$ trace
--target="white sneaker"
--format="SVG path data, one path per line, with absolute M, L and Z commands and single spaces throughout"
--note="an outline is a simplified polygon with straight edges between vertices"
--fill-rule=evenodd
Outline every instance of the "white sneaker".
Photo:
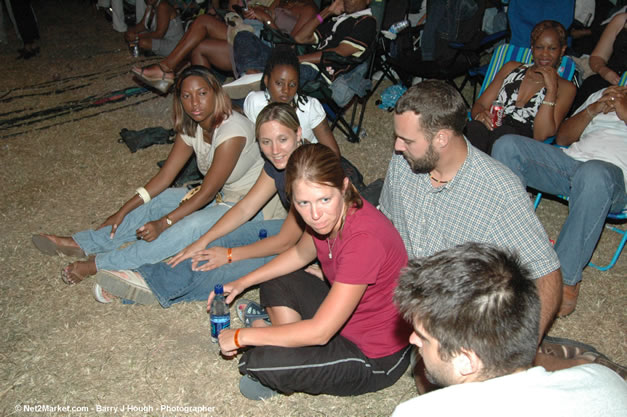
M 256 91 L 260 90 L 261 81 L 263 74 L 261 73 L 254 74 L 248 74 L 244 75 L 236 80 L 222 86 L 224 90 L 231 99 L 241 99 L 246 97 L 248 93 L 252 91 Z

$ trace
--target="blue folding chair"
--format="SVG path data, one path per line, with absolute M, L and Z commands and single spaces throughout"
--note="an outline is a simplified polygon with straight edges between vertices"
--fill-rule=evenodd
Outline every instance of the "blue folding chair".
M 541 21 L 546 20 L 554 20 L 559 22 L 567 29 L 570 27 L 574 19 L 574 12 L 575 0 L 554 0 L 550 1 L 542 0 L 510 0 L 507 13 L 511 34 L 510 43 L 519 46 L 528 45 L 530 41 L 530 35 L 534 26 Z
M 611 224 L 606 224 L 606 228 L 615 232 L 622 236 L 620 241 L 609 264 L 602 266 L 597 265 L 591 262 L 588 265 L 602 271 L 610 270 L 616 263 L 627 241 L 627 229 L 623 229 Z M 609 213 L 606 218 L 614 221 L 623 222 L 627 220 L 627 208 L 624 208 L 621 212 L 615 213 Z M 619 83 L 621 87 L 627 85 L 627 71 L 622 74 Z M 542 193 L 538 193 L 534 202 L 534 210 L 537 208 L 542 198 Z M 568 202 L 568 197 L 566 196 L 558 195 L 556 196 Z

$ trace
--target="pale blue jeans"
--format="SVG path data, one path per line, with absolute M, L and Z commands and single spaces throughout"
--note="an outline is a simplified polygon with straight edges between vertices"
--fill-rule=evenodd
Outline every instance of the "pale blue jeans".
M 96 254 L 95 261 L 98 270 L 109 270 L 132 269 L 137 268 L 143 265 L 156 263 L 174 255 L 208 231 L 231 207 L 231 203 L 218 203 L 214 200 L 202 209 L 190 214 L 162 232 L 160 236 L 151 242 L 136 239 L 136 230 L 144 224 L 161 218 L 176 209 L 187 192 L 187 187 L 180 188 L 169 188 L 165 190 L 146 204 L 136 208 L 127 215 L 118 227 L 113 239 L 110 238 L 111 229 L 110 225 L 98 230 L 87 230 L 76 233 L 72 237 L 86 254 Z M 122 245 L 129 242 L 136 242 L 132 244 L 120 249 Z M 261 212 L 254 219 L 263 219 Z
M 273 259 L 275 255 L 264 257 L 247 259 L 231 263 L 209 271 L 192 271 L 190 258 L 174 267 L 162 262 L 150 265 L 145 265 L 137 269 L 148 285 L 162 306 L 166 308 L 177 302 L 202 301 L 207 300 L 209 294 L 213 291 L 216 284 L 227 284 L 253 271 Z M 229 234 L 212 242 L 208 247 L 224 247 L 228 248 L 239 247 L 251 244 L 260 239 L 259 234 L 261 230 L 265 230 L 268 237 L 278 234 L 285 220 L 274 220 L 248 221 Z
M 493 145 L 492 156 L 510 168 L 521 180 L 524 185 L 549 194 L 568 196 L 569 212 L 555 245 L 555 250 L 560 261 L 564 285 L 574 285 L 581 280 L 584 267 L 588 264 L 602 232 L 608 212 L 620 212 L 627 204 L 627 197 L 622 169 L 612 164 L 597 159 L 584 162 L 578 161 L 565 154 L 561 148 L 539 142 L 533 139 L 517 135 L 504 135 Z

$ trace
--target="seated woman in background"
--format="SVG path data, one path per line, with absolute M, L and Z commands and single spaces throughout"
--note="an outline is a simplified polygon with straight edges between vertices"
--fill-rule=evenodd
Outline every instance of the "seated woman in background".
M 225 356 L 235 356 L 240 348 L 248 347 L 240 360 L 239 371 L 244 375 L 240 381 L 240 392 L 250 400 L 267 398 L 280 392 L 286 394 L 297 392 L 346 396 L 376 391 L 392 385 L 401 377 L 409 364 L 408 329 L 391 300 L 400 271 L 407 264 L 407 255 L 402 239 L 390 221 L 371 204 L 363 200 L 345 175 L 338 156 L 323 144 L 307 144 L 294 151 L 288 162 L 286 170 L 286 188 L 293 207 L 306 225 L 305 232 L 297 244 L 260 268 L 223 287 L 229 303 L 250 287 L 260 284 L 260 299 L 271 320 L 270 326 L 263 320 L 255 320 L 250 328 L 222 330 L 219 335 L 220 349 Z M 316 259 L 320 262 L 324 278 L 299 270 Z M 210 306 L 213 292 L 208 301 Z
M 197 17 L 173 51 L 160 63 L 141 68 L 133 67 L 131 71 L 143 82 L 165 93 L 173 83 L 174 77 L 174 72 L 179 64 L 189 55 L 192 65 L 202 65 L 208 68 L 214 67 L 220 70 L 231 72 L 232 68 L 232 51 L 227 39 L 227 25 L 216 16 L 206 14 Z M 275 0 L 269 8 L 253 7 L 246 13 L 246 18 L 259 20 L 265 24 L 291 34 L 297 32 L 308 21 L 316 17 L 317 9 L 312 0 L 291 1 L 287 0 Z M 243 7 L 242 0 L 230 0 L 229 6 L 238 5 Z
M 249 93 L 246 98 L 243 107 L 244 112 L 249 119 L 254 121 L 261 110 L 270 102 L 288 103 L 296 110 L 302 131 L 302 138 L 311 143 L 322 143 L 339 155 L 341 151 L 329 126 L 324 109 L 319 101 L 315 98 L 299 94 L 300 76 L 300 66 L 298 58 L 292 48 L 280 46 L 273 49 L 266 63 L 262 78 L 261 87 L 262 91 L 254 91 Z M 364 187 L 362 175 L 355 166 L 342 156 L 341 163 L 347 175 L 353 184 L 360 190 Z
M 182 21 L 178 15 L 176 9 L 166 0 L 146 0 L 147 7 L 144 15 L 141 21 L 135 26 L 127 30 L 125 34 L 125 40 L 130 43 L 138 42 L 141 49 L 154 52 L 157 55 L 165 56 L 169 54 L 183 36 L 184 32 Z
M 317 99 L 299 94 L 300 68 L 298 58 L 292 48 L 286 47 L 275 47 L 266 64 L 262 79 L 261 90 L 250 92 L 246 97 L 243 108 L 244 112 L 249 119 L 254 121 L 262 109 L 270 102 L 288 103 L 296 110 L 302 131 L 303 138 L 311 143 L 319 142 L 331 148 L 335 153 L 340 154 L 338 145 L 328 124 L 325 111 Z
M 477 148 L 489 154 L 495 141 L 504 134 L 515 133 L 542 141 L 556 134 L 558 128 L 570 108 L 576 93 L 575 84 L 558 76 L 557 71 L 566 48 L 566 31 L 558 21 L 546 20 L 537 24 L 531 32 L 531 47 L 534 64 L 524 64 L 514 61 L 507 62 L 499 71 L 483 94 L 476 101 L 471 110 L 472 121 L 467 124 L 465 134 L 469 141 Z M 496 99 L 504 105 L 504 113 L 501 127 L 494 126 L 490 111 L 492 104 Z
M 627 13 L 620 13 L 615 16 L 607 25 L 601 36 L 599 41 L 592 52 L 589 61 L 590 69 L 596 73 L 585 79 L 575 98 L 572 108 L 576 110 L 587 100 L 590 95 L 602 89 L 612 85 L 617 85 L 623 72 L 627 71 Z
M 152 304 L 158 301 L 164 308 L 178 302 L 206 300 L 216 284 L 226 284 L 250 272 L 266 263 L 275 255 L 286 250 L 297 242 L 303 232 L 290 205 L 285 189 L 285 167 L 291 154 L 302 142 L 301 131 L 295 111 L 287 104 L 273 103 L 262 110 L 257 119 L 256 132 L 260 148 L 266 159 L 264 167 L 255 184 L 245 196 L 202 236 L 167 262 L 143 266 L 134 271 L 99 271 L 95 278 L 97 282 L 94 293 L 97 300 L 104 303 L 113 301 L 112 295 L 135 301 L 141 304 Z M 277 192 L 284 209 L 290 210 L 286 220 L 249 221 Z M 268 236 L 261 241 L 259 235 L 263 229 Z
M 177 82 L 174 98 L 174 127 L 178 134 L 166 162 L 157 174 L 115 213 L 106 220 L 98 229 L 79 232 L 70 237 L 50 235 L 33 235 L 33 244 L 45 254 L 54 255 L 61 253 L 76 256 L 95 254 L 85 261 L 76 261 L 62 270 L 62 280 L 68 284 L 75 284 L 102 269 L 112 270 L 134 268 L 149 263 L 155 263 L 175 254 L 207 231 L 233 205 L 243 197 L 253 185 L 264 165 L 254 138 L 254 126 L 247 118 L 231 110 L 230 100 L 209 70 L 203 67 L 191 66 L 182 73 Z M 205 177 L 198 191 L 189 198 L 187 188 L 167 188 L 194 152 L 196 156 L 199 170 Z M 136 242 L 120 249 L 124 243 Z

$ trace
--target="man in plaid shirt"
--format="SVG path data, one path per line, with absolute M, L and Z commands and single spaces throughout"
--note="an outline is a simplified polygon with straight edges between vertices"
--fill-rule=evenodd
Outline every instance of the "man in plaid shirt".
M 541 302 L 541 312 L 539 341 L 549 328 L 560 304 L 562 286 L 559 261 L 540 222 L 534 212 L 529 198 L 518 177 L 503 165 L 475 148 L 463 137 L 462 130 L 465 124 L 467 111 L 460 95 L 452 86 L 440 81 L 426 81 L 412 87 L 396 104 L 394 117 L 396 154 L 390 162 L 380 201 L 380 209 L 394 224 L 404 241 L 410 257 L 424 257 L 466 242 L 490 243 L 517 252 L 536 283 Z M 547 366 L 539 356 L 536 363 L 555 369 L 566 365 Z M 417 385 L 423 389 L 417 376 Z

